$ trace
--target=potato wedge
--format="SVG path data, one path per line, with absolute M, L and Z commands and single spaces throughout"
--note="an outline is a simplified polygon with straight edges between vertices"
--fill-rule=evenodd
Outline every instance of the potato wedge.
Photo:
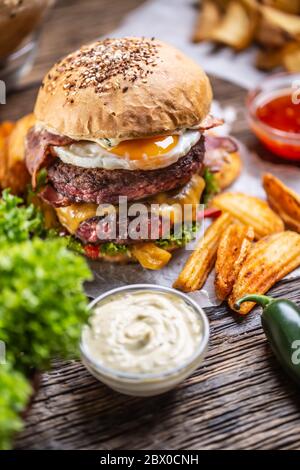
M 286 45 L 282 52 L 282 62 L 285 68 L 290 72 L 296 72 L 300 71 L 300 42 L 293 42 Z
M 149 242 L 149 243 L 136 244 L 130 249 L 133 255 L 139 262 L 143 267 L 152 270 L 158 270 L 163 268 L 170 260 L 172 256 L 168 251 L 161 248 L 157 246 L 153 243 Z
M 239 2 L 234 0 L 229 2 L 229 3 L 224 16 L 219 25 L 212 30 L 210 35 L 210 39 L 222 44 L 224 44 L 233 48 L 238 51 L 244 49 L 249 46 L 254 36 L 256 25 L 256 19 L 257 15 L 256 11 L 247 9 L 247 7 Z
M 300 42 L 291 41 L 291 42 L 285 43 L 282 47 L 273 49 L 269 49 L 263 50 L 259 52 L 256 59 L 256 63 L 257 67 L 263 70 L 269 70 L 276 67 L 281 66 L 285 67 L 288 71 L 293 72 L 300 71 Z
M 8 140 L 9 136 L 13 130 L 15 124 L 9 121 L 6 121 L 1 124 L 0 125 L 0 186 L 1 188 L 5 188 L 4 179 L 5 178 L 8 161 Z
M 23 117 L 17 121 L 12 133 L 10 134 L 9 143 L 9 151 L 10 165 L 12 165 L 17 161 L 24 161 L 24 144 L 26 135 L 29 129 L 34 126 L 35 122 L 35 118 L 34 114 L 28 114 Z
M 300 38 L 300 16 L 284 12 L 272 7 L 261 5 L 260 10 L 263 16 L 263 18 L 271 24 L 280 28 L 288 34 L 293 38 Z
M 5 172 L 7 157 L 7 140 L 4 136 L 0 134 L 0 187 L 3 187 L 3 180 Z
M 231 223 L 231 218 L 229 214 L 222 214 L 219 218 L 214 221 L 205 232 L 204 237 L 200 240 L 196 249 L 188 259 L 182 271 L 176 281 L 174 282 L 173 287 L 185 292 L 189 292 L 201 289 L 214 265 L 216 258 L 218 246 L 223 232 L 224 232 Z
M 199 42 L 209 40 L 211 34 L 213 30 L 219 23 L 221 19 L 221 12 L 218 7 L 214 0 L 204 0 L 202 3 L 201 9 L 198 14 L 197 21 L 195 27 L 194 33 L 192 38 L 193 42 Z
M 242 168 L 242 163 L 240 155 L 238 152 L 227 153 L 229 154 L 221 169 L 219 172 L 214 173 L 214 176 L 220 190 L 223 190 L 227 188 L 232 185 L 234 181 L 238 178 L 241 172 Z
M 270 6 L 274 7 L 277 9 L 293 14 L 300 14 L 300 1 L 298 0 L 263 0 L 262 4 L 263 3 Z
M 253 227 L 256 240 L 276 232 L 284 231 L 284 226 L 283 222 L 280 218 L 269 206 L 266 202 L 258 198 L 241 193 L 227 192 L 215 196 L 211 202 L 211 207 L 216 207 L 231 214 L 232 217 L 245 225 Z
M 264 48 L 264 49 L 259 51 L 256 57 L 256 67 L 262 70 L 268 71 L 278 67 L 282 65 L 283 63 L 283 56 L 284 50 L 281 48 L 277 49 L 271 49 Z
M 291 231 L 284 231 L 284 232 L 273 234 L 262 239 L 253 245 L 247 258 L 241 269 L 234 285 L 233 290 L 229 298 L 229 305 L 232 310 L 235 310 L 235 302 L 246 294 L 264 294 L 277 282 L 295 269 L 300 266 L 300 235 Z M 249 313 L 255 304 L 251 302 L 245 302 L 237 312 L 243 315 Z
M 296 192 L 289 188 L 277 178 L 271 174 L 263 174 L 263 186 L 266 192 L 269 204 L 274 211 L 281 217 L 287 227 L 299 233 L 300 233 L 300 196 Z
M 8 137 L 11 133 L 15 125 L 13 122 L 9 121 L 5 121 L 1 124 L 0 125 L 0 136 L 4 137 Z
M 30 177 L 25 162 L 25 138 L 28 131 L 35 123 L 35 119 L 33 114 L 29 114 L 18 120 L 8 139 L 8 150 L 6 171 L 3 180 L 4 187 L 10 187 L 13 193 L 19 194 L 24 192 L 30 180 Z
M 215 267 L 216 271 L 215 288 L 217 297 L 221 300 L 225 300 L 230 294 L 238 274 L 251 248 L 254 237 L 254 230 L 250 227 L 236 224 L 232 224 L 226 229 L 221 238 L 217 253 L 217 258 Z
M 6 162 L 7 156 L 7 152 L 6 139 L 0 135 L 0 188 L 4 187 L 3 186 L 3 179 L 5 172 Z

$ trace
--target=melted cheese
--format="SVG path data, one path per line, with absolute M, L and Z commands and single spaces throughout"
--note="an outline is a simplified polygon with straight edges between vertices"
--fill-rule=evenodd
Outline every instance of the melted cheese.
M 182 210 L 186 204 L 192 205 L 192 220 L 196 219 L 197 206 L 200 202 L 200 199 L 205 187 L 205 180 L 199 175 L 195 174 L 187 184 L 181 188 L 170 192 L 160 193 L 154 196 L 149 202 L 153 204 L 165 205 L 159 209 L 159 213 L 162 217 L 169 218 L 173 222 L 180 221 L 183 217 Z
M 82 222 L 92 217 L 96 216 L 97 204 L 81 203 L 76 203 L 69 206 L 57 208 L 55 209 L 59 220 L 62 225 L 72 234 L 74 234 L 79 226 L 81 222 Z
M 152 197 L 149 201 L 150 203 L 163 204 L 170 204 L 178 203 L 183 206 L 185 204 L 195 204 L 199 203 L 205 184 L 204 179 L 199 175 L 195 174 L 187 184 L 179 189 L 164 193 L 160 193 Z

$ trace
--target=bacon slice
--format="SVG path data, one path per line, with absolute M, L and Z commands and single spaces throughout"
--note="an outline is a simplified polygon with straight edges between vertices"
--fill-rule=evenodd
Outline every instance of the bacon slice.
M 202 132 L 221 125 L 224 124 L 224 120 L 222 119 L 216 118 L 210 114 L 208 114 L 200 123 L 198 127 L 197 125 L 197 129 Z
M 68 206 L 72 204 L 72 202 L 69 198 L 64 196 L 58 192 L 49 184 L 48 183 L 43 190 L 39 192 L 39 197 L 45 202 L 56 208 Z
M 80 224 L 76 232 L 76 237 L 80 239 L 85 244 L 99 244 L 107 242 L 111 242 L 119 244 L 134 244 L 147 241 L 152 240 L 151 231 L 153 229 L 156 236 L 155 239 L 165 238 L 167 236 L 162 221 L 162 217 L 152 220 L 150 210 L 148 213 L 140 217 L 140 224 L 132 229 L 129 224 L 134 218 L 128 217 L 123 221 L 123 225 L 121 230 L 119 218 L 117 214 L 113 214 L 104 218 L 97 216 L 87 219 Z M 155 224 L 154 229 L 151 224 Z
M 205 134 L 205 149 L 204 166 L 209 169 L 213 172 L 217 172 L 221 169 L 229 153 L 237 152 L 238 147 L 236 143 L 232 138 L 228 137 L 218 136 L 209 134 Z
M 34 189 L 36 186 L 36 178 L 38 171 L 52 160 L 51 147 L 54 146 L 62 146 L 71 144 L 74 141 L 68 137 L 54 134 L 49 132 L 45 129 L 37 129 L 36 127 L 32 127 L 27 134 L 25 156 L 26 164 L 29 172 L 32 176 L 32 185 Z

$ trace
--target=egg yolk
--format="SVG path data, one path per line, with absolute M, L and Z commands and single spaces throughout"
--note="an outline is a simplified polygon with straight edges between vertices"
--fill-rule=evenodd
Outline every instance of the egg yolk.
M 110 148 L 110 152 L 119 156 L 126 158 L 130 160 L 140 160 L 147 159 L 153 157 L 157 157 L 166 154 L 178 145 L 179 135 L 170 135 L 168 136 L 158 136 L 150 138 L 138 139 L 124 141 L 120 143 L 116 146 L 111 149 Z

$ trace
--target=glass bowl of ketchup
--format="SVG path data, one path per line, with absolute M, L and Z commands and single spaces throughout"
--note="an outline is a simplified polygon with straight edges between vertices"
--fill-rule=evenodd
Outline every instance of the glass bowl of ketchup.
M 252 130 L 265 146 L 275 154 L 287 159 L 300 161 L 300 73 L 281 73 L 272 76 L 263 81 L 261 85 L 255 89 L 249 92 L 247 99 L 248 119 Z

